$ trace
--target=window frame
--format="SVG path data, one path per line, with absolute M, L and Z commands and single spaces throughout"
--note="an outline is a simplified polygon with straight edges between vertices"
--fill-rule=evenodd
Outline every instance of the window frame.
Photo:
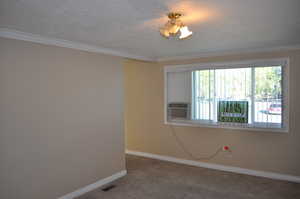
M 190 64 L 178 65 L 165 65 L 164 68 L 164 122 L 166 125 L 187 126 L 199 127 L 218 128 L 232 129 L 247 130 L 255 131 L 276 132 L 283 132 L 288 133 L 289 131 L 289 73 L 289 60 L 288 56 L 283 58 L 260 59 L 252 60 L 247 60 L 228 62 L 206 62 Z M 275 126 L 269 127 L 250 124 L 236 124 L 232 123 L 230 124 L 226 124 L 218 122 L 212 122 L 209 120 L 199 120 L 177 121 L 169 121 L 167 120 L 168 86 L 168 81 L 167 77 L 168 73 L 175 72 L 186 72 L 198 70 L 219 69 L 245 68 L 254 67 L 263 67 L 266 66 L 282 66 L 282 123 L 281 127 Z M 192 82 L 192 73 L 190 73 L 190 79 Z M 189 92 L 192 93 L 192 84 Z M 190 97 L 192 101 L 192 96 L 190 96 Z M 251 83 L 254 84 L 254 82 Z

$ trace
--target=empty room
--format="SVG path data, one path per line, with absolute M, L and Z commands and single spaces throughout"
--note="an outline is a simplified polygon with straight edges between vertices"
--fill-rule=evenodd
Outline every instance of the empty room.
M 300 0 L 84 0 L 0 0 L 0 199 L 300 199 L 300 88 Z

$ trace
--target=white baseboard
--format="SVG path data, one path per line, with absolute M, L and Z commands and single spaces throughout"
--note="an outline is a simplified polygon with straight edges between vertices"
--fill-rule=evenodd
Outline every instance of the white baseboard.
M 270 172 L 253 170 L 236 167 L 220 165 L 211 163 L 202 162 L 190 160 L 181 159 L 168 156 L 158 155 L 149 153 L 141 152 L 136 151 L 126 150 L 126 154 L 134 155 L 139 156 L 155 159 L 172 162 L 182 164 L 194 166 L 198 167 L 202 167 L 212 169 L 236 173 L 249 175 L 262 177 L 274 179 L 279 180 L 289 181 L 293 182 L 300 183 L 300 176 L 295 176 L 289 175 Z
M 120 172 L 119 172 L 108 177 L 100 180 L 92 184 L 86 186 L 75 191 L 58 198 L 59 199 L 72 199 L 79 196 L 84 194 L 88 192 L 98 188 L 113 181 L 126 175 L 128 171 L 124 170 Z

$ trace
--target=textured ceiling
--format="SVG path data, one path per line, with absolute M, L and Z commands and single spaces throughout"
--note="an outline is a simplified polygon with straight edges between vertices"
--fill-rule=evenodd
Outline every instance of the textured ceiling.
M 0 0 L 0 27 L 31 33 L 53 38 L 68 40 L 141 56 L 157 59 L 178 56 L 198 55 L 202 53 L 224 51 L 234 51 L 245 49 L 274 48 L 274 47 L 296 45 L 300 44 L 300 0 L 196 0 L 192 1 L 178 0 Z M 195 34 L 186 40 L 165 39 L 159 35 L 158 30 L 167 20 L 165 14 L 170 11 L 178 11 L 184 14 L 183 20 Z

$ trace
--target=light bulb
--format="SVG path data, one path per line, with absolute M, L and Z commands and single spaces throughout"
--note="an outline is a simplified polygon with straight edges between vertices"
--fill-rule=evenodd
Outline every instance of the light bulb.
M 161 28 L 160 31 L 161 35 L 167 38 L 169 38 L 170 34 L 169 34 L 168 30 L 164 29 L 166 28 Z
M 189 31 L 187 26 L 184 26 L 180 28 L 180 33 L 181 33 L 179 37 L 179 39 L 184 39 L 192 35 L 193 34 L 192 31 Z

